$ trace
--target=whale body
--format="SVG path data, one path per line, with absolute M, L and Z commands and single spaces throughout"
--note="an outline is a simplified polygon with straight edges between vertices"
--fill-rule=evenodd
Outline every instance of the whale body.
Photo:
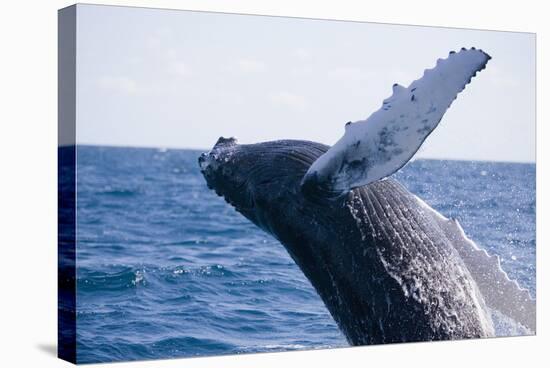
M 535 305 L 531 297 L 503 272 L 498 262 L 468 239 L 456 221 L 443 217 L 390 176 L 408 161 L 438 124 L 449 105 L 490 58 L 484 52 L 472 48 L 451 54 L 407 88 L 395 85 L 393 94 L 369 119 L 346 125 L 344 137 L 331 147 L 310 141 L 286 140 L 241 145 L 233 138 L 220 138 L 211 151 L 200 156 L 199 164 L 208 186 L 248 219 L 281 242 L 316 290 L 351 345 L 489 337 L 495 334 L 488 307 L 497 308 L 533 330 Z

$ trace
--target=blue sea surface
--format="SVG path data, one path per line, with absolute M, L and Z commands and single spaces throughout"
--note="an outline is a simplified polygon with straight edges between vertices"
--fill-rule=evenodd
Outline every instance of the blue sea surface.
M 349 346 L 315 291 L 280 243 L 253 225 L 207 187 L 196 162 L 200 151 L 79 146 L 77 152 L 77 362 L 84 363 L 323 348 Z M 418 160 L 411 163 L 395 175 L 410 190 L 446 216 L 458 219 L 469 237 L 492 254 L 499 254 L 504 270 L 535 296 L 535 164 Z

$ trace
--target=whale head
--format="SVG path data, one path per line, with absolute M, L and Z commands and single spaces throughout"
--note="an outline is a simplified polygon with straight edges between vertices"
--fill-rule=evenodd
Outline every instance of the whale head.
M 224 197 L 227 202 L 240 210 L 247 210 L 254 206 L 252 199 L 249 193 L 249 174 L 246 172 L 252 168 L 251 163 L 247 161 L 240 146 L 234 137 L 228 138 L 220 137 L 214 146 L 211 150 L 200 155 L 198 160 L 201 172 L 206 180 L 208 188 L 214 190 L 217 195 Z
M 236 139 L 220 137 L 212 149 L 208 152 L 202 153 L 198 159 L 201 172 L 205 178 L 208 188 L 213 190 L 247 218 L 268 232 L 273 233 L 273 225 L 267 220 L 279 206 L 284 207 L 283 203 L 291 201 L 295 202 L 297 197 L 301 197 L 300 187 L 302 178 L 311 164 L 329 147 L 311 142 L 286 140 L 249 144 L 238 144 Z

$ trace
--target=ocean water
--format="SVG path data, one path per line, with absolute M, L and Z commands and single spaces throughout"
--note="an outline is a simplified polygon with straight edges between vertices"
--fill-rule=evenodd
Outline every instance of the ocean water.
M 85 363 L 324 348 L 348 346 L 345 339 L 314 290 L 280 244 L 248 221 L 207 188 L 197 165 L 199 151 L 79 146 L 77 173 L 77 316 L 77 361 Z M 408 188 L 446 216 L 458 218 L 467 235 L 480 246 L 500 256 L 504 270 L 535 296 L 535 164 L 417 160 L 408 165 L 396 175 Z M 499 327 L 502 335 L 522 333 L 512 322 Z

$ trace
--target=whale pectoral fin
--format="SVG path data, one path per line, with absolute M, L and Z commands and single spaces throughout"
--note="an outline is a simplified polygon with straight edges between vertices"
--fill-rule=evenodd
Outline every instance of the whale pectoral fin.
M 415 81 L 407 88 L 394 84 L 392 96 L 384 100 L 382 107 L 365 120 L 346 124 L 345 134 L 339 141 L 313 163 L 302 180 L 302 189 L 313 191 L 329 197 L 338 197 L 352 189 L 389 176 L 406 164 L 438 124 L 448 108 L 477 72 L 485 68 L 490 56 L 480 50 L 472 48 L 468 50 L 464 49 L 457 53 L 451 52 L 447 59 L 438 59 L 436 67 L 425 71 L 423 77 Z
M 480 248 L 470 239 L 466 236 L 458 221 L 446 218 L 417 197 L 420 204 L 426 209 L 428 213 L 439 225 L 445 235 L 451 242 L 460 255 L 483 296 L 487 306 L 497 310 L 518 322 L 532 331 L 536 332 L 536 302 L 530 295 L 527 289 L 521 288 L 515 280 L 511 280 L 501 267 L 499 257 L 495 255 L 491 256 L 485 250 Z

